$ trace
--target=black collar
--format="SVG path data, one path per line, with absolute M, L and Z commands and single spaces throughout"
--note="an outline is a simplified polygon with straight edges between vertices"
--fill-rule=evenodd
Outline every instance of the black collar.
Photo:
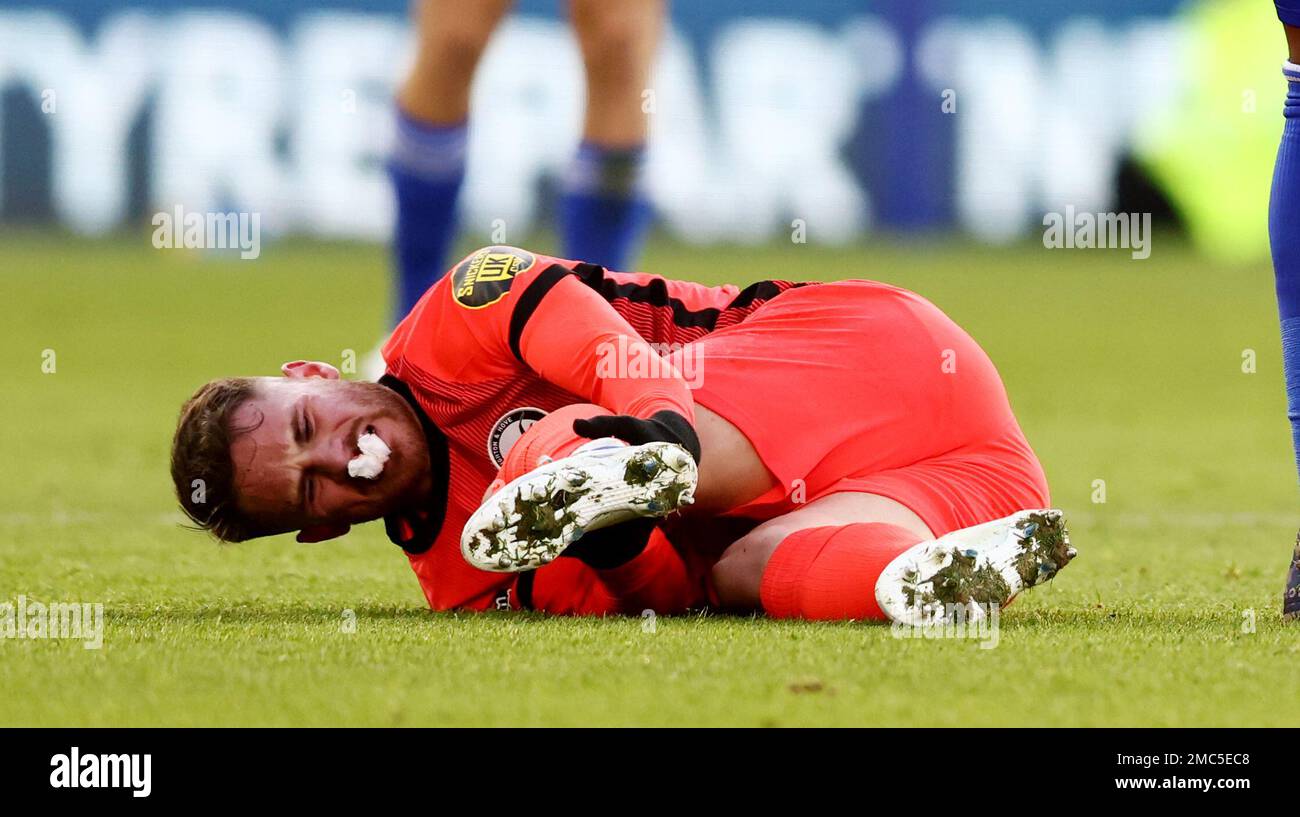
M 377 382 L 398 394 L 411 406 L 420 422 L 428 447 L 432 480 L 432 497 L 426 505 L 397 511 L 383 518 L 388 538 L 408 553 L 419 554 L 426 552 L 432 545 L 444 523 L 448 498 L 450 468 L 447 438 L 434 424 L 414 397 L 408 385 L 391 374 L 386 374 Z

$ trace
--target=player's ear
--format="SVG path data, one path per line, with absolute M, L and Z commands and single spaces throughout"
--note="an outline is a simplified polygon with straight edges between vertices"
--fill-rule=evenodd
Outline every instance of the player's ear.
M 340 372 L 330 364 L 322 362 L 297 360 L 282 364 L 281 369 L 282 374 L 287 377 L 303 379 L 310 378 L 320 378 L 332 380 L 340 380 Z
M 350 529 L 350 525 L 318 525 L 305 528 L 297 534 L 296 541 L 300 543 L 314 543 L 333 539 L 347 534 Z

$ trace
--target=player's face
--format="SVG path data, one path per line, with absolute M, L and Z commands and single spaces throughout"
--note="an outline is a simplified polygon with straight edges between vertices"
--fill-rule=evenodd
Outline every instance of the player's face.
M 240 405 L 230 420 L 236 434 L 231 444 L 235 491 L 240 509 L 270 529 L 280 531 L 301 530 L 300 541 L 312 541 L 343 534 L 349 525 L 376 519 L 418 499 L 420 490 L 428 484 L 429 459 L 427 445 L 417 417 L 401 397 L 379 384 L 328 379 L 322 376 L 262 378 L 252 398 Z M 357 436 L 368 432 L 377 434 L 391 448 L 391 456 L 375 480 L 348 475 L 348 461 L 359 455 Z

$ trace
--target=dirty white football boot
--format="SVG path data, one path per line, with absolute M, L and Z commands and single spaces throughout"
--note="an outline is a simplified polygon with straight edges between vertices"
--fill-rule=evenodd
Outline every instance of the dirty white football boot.
M 938 539 L 919 543 L 896 557 L 878 578 L 875 590 L 878 606 L 892 621 L 911 626 L 939 625 L 955 618 L 959 608 L 965 611 L 968 622 L 985 614 L 993 603 L 1002 607 L 1023 590 L 1050 579 L 1075 557 L 1060 510 L 1028 510 L 994 521 L 948 533 Z
M 460 542 L 464 559 L 477 568 L 494 572 L 519 572 L 548 564 L 584 533 L 640 517 L 662 517 L 692 502 L 698 478 L 696 462 L 682 446 L 663 441 L 632 446 L 611 437 L 586 443 L 570 455 L 543 464 L 511 482 L 487 498 L 464 526 Z

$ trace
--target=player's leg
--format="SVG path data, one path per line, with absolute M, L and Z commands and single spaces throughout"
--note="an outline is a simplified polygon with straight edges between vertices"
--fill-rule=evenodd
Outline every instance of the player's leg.
M 891 620 L 909 624 L 925 624 L 951 619 L 959 609 L 975 614 L 1008 604 L 1019 592 L 1049 579 L 1074 557 L 1059 511 L 1023 511 L 932 539 L 927 525 L 903 504 L 879 495 L 836 493 L 763 524 L 731 546 L 712 569 L 713 599 L 723 607 L 744 611 L 760 610 L 777 618 Z
M 680 612 L 703 603 L 702 582 L 693 579 L 685 561 L 657 524 L 661 520 L 648 516 L 588 532 L 555 555 L 578 559 L 597 571 L 604 588 L 617 599 L 619 610 L 635 614 L 649 608 L 661 614 Z M 505 501 L 517 508 L 533 495 L 529 482 L 548 486 L 541 494 L 551 493 L 552 469 L 568 461 L 577 462 L 585 472 L 593 474 L 602 468 L 600 455 L 584 455 L 584 448 L 602 447 L 602 443 L 579 436 L 572 428 L 575 420 L 610 414 L 597 405 L 575 404 L 556 410 L 535 422 L 506 450 L 496 479 L 486 492 L 484 508 Z M 487 569 L 500 569 L 499 565 L 479 563 L 479 558 L 505 555 L 470 550 L 467 555 L 471 562 Z M 529 506 L 544 519 L 553 519 L 556 508 L 548 502 Z M 628 465 L 624 463 L 613 470 L 620 478 Z M 511 543 L 502 542 L 504 549 L 522 552 Z M 539 582 L 554 565 L 539 571 Z M 630 452 L 634 448 L 627 445 L 620 450 Z
M 405 315 L 429 286 L 443 274 L 455 234 L 457 201 L 465 171 L 467 120 L 470 88 L 474 72 L 492 32 L 510 7 L 512 0 L 421 0 L 415 7 L 418 42 L 417 59 L 397 92 L 396 137 L 388 165 L 397 200 L 394 249 L 398 279 L 398 315 Z
M 920 517 L 897 501 L 878 495 L 845 492 L 831 494 L 763 523 L 729 547 L 712 569 L 711 583 L 715 604 L 732 611 L 765 611 L 774 617 L 799 617 L 819 619 L 882 617 L 874 598 L 874 583 L 889 562 L 915 544 L 933 539 L 933 533 Z
M 699 464 L 697 485 L 690 511 L 695 514 L 720 513 L 743 504 L 772 488 L 773 480 L 750 443 L 736 427 L 706 408 L 696 406 L 696 427 L 704 453 Z M 594 404 L 572 404 L 552 412 L 529 426 L 521 437 L 507 448 L 492 492 L 538 466 L 570 455 L 591 440 L 573 431 L 573 421 L 611 414 L 608 410 Z
M 1288 413 L 1291 424 L 1297 465 L 1300 469 L 1300 3 L 1295 0 L 1278 0 L 1277 5 L 1279 16 L 1283 22 L 1289 48 L 1289 60 L 1283 69 L 1289 84 L 1284 110 L 1285 124 L 1276 162 L 1270 204 L 1269 228 L 1275 272 L 1288 400 Z M 1285 592 L 1283 614 L 1289 618 L 1300 618 L 1300 534 L 1298 534 Z
M 658 518 L 679 510 L 711 515 L 743 504 L 770 489 L 774 483 L 749 441 L 731 424 L 706 409 L 697 407 L 697 429 L 706 466 L 698 466 L 682 448 L 666 442 L 635 446 L 612 440 L 589 440 L 573 431 L 573 421 L 611 414 L 592 404 L 574 404 L 552 412 L 532 425 L 509 447 L 495 480 L 465 527 L 462 543 L 466 560 L 486 570 L 518 571 L 548 562 L 559 555 L 576 556 L 596 567 L 615 567 L 640 553 L 654 524 L 639 524 L 643 518 Z
M 649 87 L 651 66 L 657 48 L 666 11 L 665 0 L 570 0 L 570 15 L 584 63 L 587 91 L 586 109 L 582 141 L 564 181 L 560 210 L 563 255 L 620 270 L 630 269 L 651 215 L 642 191 L 642 174 L 648 125 L 642 93 Z
M 868 282 L 846 282 L 786 292 L 731 333 L 700 341 L 710 353 L 696 399 L 735 421 L 778 478 L 784 496 L 765 496 L 734 513 L 770 520 L 724 551 L 713 574 L 719 603 L 739 609 L 763 609 L 776 616 L 880 617 L 873 590 L 890 560 L 926 540 L 1008 517 L 1023 509 L 1045 508 L 1050 503 L 1044 472 L 1019 427 L 997 370 L 975 341 L 932 304 L 907 291 Z M 1007 522 L 990 556 L 1014 556 L 1014 524 Z M 765 399 L 767 378 L 777 378 L 799 401 Z M 816 366 L 800 362 L 809 353 Z

